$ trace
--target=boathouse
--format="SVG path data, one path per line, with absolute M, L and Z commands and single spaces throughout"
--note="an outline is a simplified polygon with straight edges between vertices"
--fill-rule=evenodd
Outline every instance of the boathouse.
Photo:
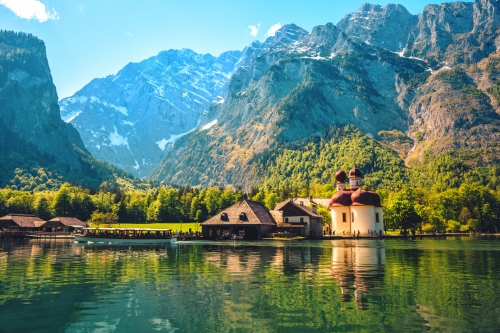
M 81 228 L 86 226 L 86 224 L 80 220 L 74 217 L 56 217 L 46 222 L 40 226 L 41 230 L 49 232 L 56 230 L 63 230 L 68 229 L 71 231 L 75 229 L 76 228 Z
M 7 215 L 0 218 L 0 229 L 19 229 L 25 231 L 36 231 L 40 230 L 40 226 L 45 223 L 45 221 L 32 214 L 16 214 L 12 213 Z
M 292 199 L 277 204 L 272 212 L 271 212 L 274 217 L 277 224 L 277 230 L 280 232 L 294 233 L 299 236 L 312 237 L 318 237 L 322 235 L 323 223 L 323 217 L 317 213 L 317 204 L 312 201 L 308 202 L 312 205 L 311 209 L 304 204 L 304 200 L 297 203 Z
M 262 203 L 244 199 L 234 204 L 201 224 L 202 228 L 202 233 L 205 238 L 210 238 L 214 239 L 225 238 L 260 239 L 276 230 L 276 223 L 268 209 Z

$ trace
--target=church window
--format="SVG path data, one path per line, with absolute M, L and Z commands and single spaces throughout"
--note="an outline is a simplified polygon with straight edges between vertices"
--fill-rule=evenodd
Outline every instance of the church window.
M 304 222 L 304 218 L 302 216 L 300 219 L 301 224 L 302 223 Z
M 379 213 L 376 213 L 375 216 L 377 224 L 378 223 L 380 222 L 379 217 Z
M 351 222 L 354 222 L 354 213 L 352 213 L 352 217 Z
M 289 221 L 288 217 L 285 218 L 285 223 L 288 223 Z
M 343 222 L 346 222 L 346 213 L 342 213 L 342 218 Z

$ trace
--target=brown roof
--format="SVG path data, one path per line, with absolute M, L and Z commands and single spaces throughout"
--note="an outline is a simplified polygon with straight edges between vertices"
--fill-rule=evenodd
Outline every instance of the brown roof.
M 86 226 L 86 224 L 82 221 L 78 219 L 75 217 L 57 217 L 47 221 L 50 222 L 60 222 L 65 225 L 68 226 L 76 225 L 81 226 Z
M 288 200 L 277 204 L 274 210 L 280 210 L 284 209 L 284 207 L 288 205 L 292 205 L 297 208 L 303 211 L 304 213 L 305 214 L 311 217 L 319 218 L 323 218 L 322 216 L 316 213 L 311 209 L 310 208 L 296 203 Z
M 212 225 L 276 225 L 276 223 L 268 209 L 260 203 L 244 199 L 236 203 L 209 219 L 200 224 L 203 226 Z M 245 220 L 240 220 L 240 214 L 244 212 L 246 216 Z M 221 216 L 226 213 L 223 220 Z
M 283 215 L 281 211 L 273 210 L 270 211 L 270 212 L 275 221 L 279 224 L 279 223 L 283 222 Z
M 300 204 L 302 201 L 304 206 L 308 207 L 313 203 L 323 206 L 326 208 L 330 207 L 329 206 L 330 200 L 329 198 L 309 198 L 311 197 L 306 198 L 302 198 L 298 197 L 299 198 L 292 198 L 289 200 L 287 200 L 277 204 L 274 210 L 279 210 L 278 205 L 282 206 L 287 203 L 287 202 L 292 201 L 297 204 Z
M 1 217 L 0 218 L 1 221 L 11 221 L 13 222 L 20 227 L 27 228 L 36 228 L 46 222 L 34 215 L 28 214 L 8 214 L 8 215 Z
M 281 223 L 277 225 L 277 228 L 303 228 L 305 227 L 305 223 L 301 224 L 284 223 Z

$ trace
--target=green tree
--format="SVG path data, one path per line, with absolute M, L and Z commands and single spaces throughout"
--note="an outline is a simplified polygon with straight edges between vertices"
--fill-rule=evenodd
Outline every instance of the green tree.
M 41 197 L 36 206 L 36 208 L 35 215 L 42 219 L 46 221 L 51 219 L 52 217 L 52 213 L 48 199 L 44 197 Z
M 279 203 L 281 200 L 277 194 L 273 192 L 269 192 L 265 195 L 264 204 L 269 210 L 273 210 L 277 203 Z
M 60 188 L 55 197 L 53 203 L 53 209 L 55 216 L 67 217 L 74 216 L 73 208 L 71 202 L 69 186 L 67 183 Z

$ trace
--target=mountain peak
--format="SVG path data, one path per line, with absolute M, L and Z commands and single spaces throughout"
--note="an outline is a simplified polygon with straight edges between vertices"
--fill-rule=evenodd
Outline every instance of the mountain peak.
M 407 9 L 401 5 L 389 4 L 383 7 L 379 5 L 373 4 L 365 3 L 356 12 L 347 14 L 342 20 L 338 22 L 337 27 L 348 36 L 353 39 L 393 51 L 393 52 L 400 51 L 404 48 L 409 34 L 418 21 L 418 17 L 409 13 Z

